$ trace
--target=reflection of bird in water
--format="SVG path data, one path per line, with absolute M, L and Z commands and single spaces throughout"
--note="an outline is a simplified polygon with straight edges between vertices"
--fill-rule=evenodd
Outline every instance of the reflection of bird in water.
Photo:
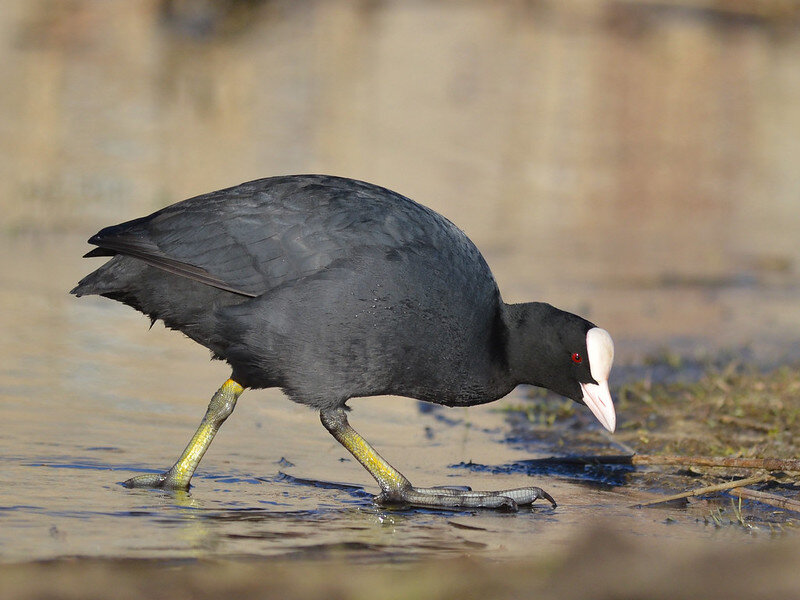
M 614 346 L 608 333 L 582 318 L 542 303 L 504 304 L 484 258 L 463 232 L 439 214 L 389 190 L 362 182 L 329 176 L 303 175 L 258 180 L 177 203 L 146 217 L 103 229 L 88 241 L 98 246 L 86 256 L 114 256 L 71 290 L 76 295 L 98 294 L 123 302 L 196 340 L 232 366 L 232 376 L 213 397 L 204 420 L 178 462 L 165 474 L 137 476 L 125 483 L 132 487 L 187 488 L 198 462 L 245 388 L 280 387 L 293 400 L 319 410 L 323 425 L 374 477 L 381 487 L 380 502 L 429 506 L 514 508 L 550 496 L 537 487 L 488 492 L 415 487 L 386 461 L 347 423 L 346 403 L 350 398 L 391 394 L 452 406 L 465 406 L 495 401 L 523 383 L 541 386 L 586 404 L 608 430 L 615 429 L 615 414 L 608 386 Z

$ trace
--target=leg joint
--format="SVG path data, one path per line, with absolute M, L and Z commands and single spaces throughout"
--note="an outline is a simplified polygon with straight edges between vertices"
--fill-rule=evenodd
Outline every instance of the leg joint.
M 228 380 L 214 395 L 209 404 L 207 416 L 213 422 L 218 425 L 225 421 L 232 413 L 235 407 L 237 400 L 243 389 L 240 385 L 232 380 Z
M 335 432 L 343 431 L 341 430 L 349 425 L 346 412 L 342 407 L 337 408 L 320 411 L 320 419 L 324 427 L 331 433 L 335 435 Z

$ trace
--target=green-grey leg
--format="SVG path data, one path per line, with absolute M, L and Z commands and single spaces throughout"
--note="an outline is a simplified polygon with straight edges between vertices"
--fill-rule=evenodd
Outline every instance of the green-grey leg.
M 238 398 L 243 391 L 243 387 L 233 379 L 228 379 L 211 399 L 206 413 L 199 427 L 184 451 L 174 466 L 162 474 L 144 474 L 125 481 L 123 485 L 130 488 L 157 488 L 185 490 L 189 488 L 190 481 L 199 463 L 220 427 L 233 411 Z
M 556 508 L 556 503 L 550 495 L 538 487 L 529 487 L 498 491 L 469 491 L 440 488 L 419 488 L 412 486 L 409 480 L 382 458 L 373 447 L 350 426 L 344 408 L 336 408 L 329 410 L 321 411 L 320 416 L 324 426 L 367 470 L 377 481 L 381 489 L 381 494 L 375 498 L 379 504 L 401 504 L 424 507 L 461 508 L 488 508 L 510 510 L 517 510 L 518 506 L 531 504 L 538 499 L 546 499 Z

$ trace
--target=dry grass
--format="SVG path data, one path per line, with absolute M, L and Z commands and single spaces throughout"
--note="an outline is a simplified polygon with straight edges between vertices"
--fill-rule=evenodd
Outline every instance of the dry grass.
M 769 373 L 744 372 L 732 362 L 726 369 L 709 372 L 697 383 L 658 384 L 642 381 L 627 384 L 619 390 L 618 399 L 620 429 L 615 437 L 644 454 L 674 454 L 692 456 L 732 456 L 748 458 L 775 458 L 790 459 L 800 457 L 800 372 L 794 367 L 783 367 Z

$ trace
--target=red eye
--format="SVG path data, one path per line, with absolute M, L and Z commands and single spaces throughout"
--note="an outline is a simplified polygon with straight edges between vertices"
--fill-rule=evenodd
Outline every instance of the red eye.
M 579 353 L 573 353 L 571 357 L 573 363 L 578 364 L 582 363 L 583 358 L 582 357 Z

